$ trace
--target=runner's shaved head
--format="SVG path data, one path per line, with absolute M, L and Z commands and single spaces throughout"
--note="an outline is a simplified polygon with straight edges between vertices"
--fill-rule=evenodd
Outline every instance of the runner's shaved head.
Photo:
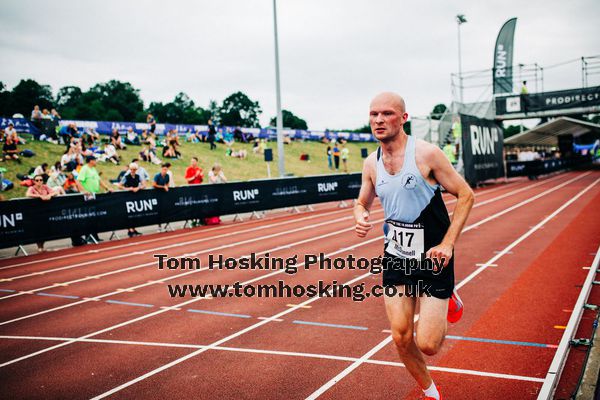
M 371 109 L 375 108 L 386 107 L 391 107 L 398 111 L 400 115 L 406 112 L 405 100 L 401 96 L 396 93 L 390 92 L 382 92 L 375 96 L 371 102 Z

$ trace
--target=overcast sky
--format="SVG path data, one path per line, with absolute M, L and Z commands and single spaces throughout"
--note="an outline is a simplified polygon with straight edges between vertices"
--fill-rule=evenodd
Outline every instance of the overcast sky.
M 370 98 L 378 91 L 394 90 L 405 97 L 409 115 L 427 115 L 436 103 L 451 101 L 450 74 L 458 69 L 456 13 L 464 13 L 469 21 L 461 27 L 464 71 L 492 68 L 494 41 L 503 23 L 511 17 L 518 17 L 515 38 L 514 63 L 536 63 L 546 66 L 581 57 L 600 54 L 600 0 L 496 1 L 493 7 L 489 1 L 307 0 L 278 0 L 279 32 L 283 107 L 306 119 L 311 129 L 356 128 L 366 123 Z M 109 0 L 97 1 L 63 0 L 50 1 L 2 0 L 0 4 L 0 79 L 11 88 L 21 79 L 30 78 L 52 86 L 54 93 L 62 86 L 75 85 L 85 90 L 95 83 L 115 79 L 131 82 L 139 90 L 146 106 L 150 101 L 171 101 L 180 90 L 186 92 L 198 105 L 206 107 L 210 99 L 220 101 L 234 91 L 241 90 L 260 103 L 263 110 L 260 123 L 265 126 L 275 113 L 275 93 L 272 0 L 171 1 L 145 1 Z M 545 90 L 581 86 L 581 63 L 545 70 Z M 485 87 L 466 91 L 466 99 L 484 98 L 492 92 Z M 600 84 L 600 75 L 596 75 L 590 84 Z

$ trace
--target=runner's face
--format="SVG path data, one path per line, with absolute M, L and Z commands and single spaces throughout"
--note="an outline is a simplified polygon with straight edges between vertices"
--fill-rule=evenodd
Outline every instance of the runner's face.
M 403 124 L 405 123 L 408 116 L 405 112 L 392 101 L 384 98 L 375 98 L 371 104 L 370 111 L 370 126 L 373 134 L 378 141 L 385 141 L 395 137 L 400 133 Z

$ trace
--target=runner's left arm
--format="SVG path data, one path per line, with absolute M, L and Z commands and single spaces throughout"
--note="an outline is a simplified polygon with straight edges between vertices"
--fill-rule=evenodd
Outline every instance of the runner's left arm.
M 445 267 L 452 256 L 455 243 L 461 233 L 474 202 L 474 193 L 462 176 L 456 171 L 443 152 L 437 146 L 433 146 L 430 162 L 432 172 L 437 182 L 441 185 L 450 193 L 457 197 L 457 201 L 448 231 L 439 245 L 432 248 L 427 252 L 427 257 L 436 258 L 445 258 L 444 265 Z

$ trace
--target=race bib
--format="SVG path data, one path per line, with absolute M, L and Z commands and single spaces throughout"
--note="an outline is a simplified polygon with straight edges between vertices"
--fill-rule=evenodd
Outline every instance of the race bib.
M 414 258 L 421 259 L 421 256 L 424 252 L 424 228 L 420 223 L 414 224 L 388 220 L 386 222 L 389 229 L 387 235 L 388 242 L 385 250 L 392 255 L 403 258 Z

